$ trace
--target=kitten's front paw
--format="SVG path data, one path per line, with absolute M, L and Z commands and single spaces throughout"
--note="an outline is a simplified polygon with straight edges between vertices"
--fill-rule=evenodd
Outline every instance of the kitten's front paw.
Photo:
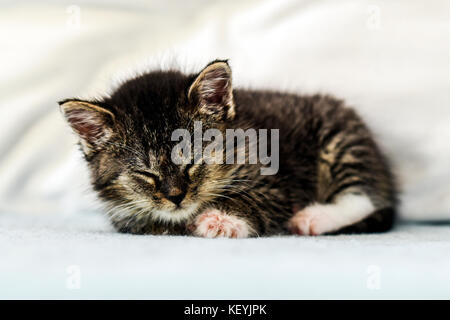
M 318 235 L 335 230 L 336 223 L 331 216 L 328 211 L 326 206 L 324 205 L 315 204 L 307 207 L 295 213 L 293 217 L 289 220 L 288 225 L 289 230 L 294 234 L 303 235 Z
M 244 238 L 249 236 L 249 226 L 244 220 L 216 209 L 207 209 L 196 218 L 192 227 L 194 235 L 209 238 L 224 237 L 233 238 Z

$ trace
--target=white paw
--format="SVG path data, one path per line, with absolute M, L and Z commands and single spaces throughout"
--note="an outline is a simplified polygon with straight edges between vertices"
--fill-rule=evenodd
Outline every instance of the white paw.
M 244 238 L 249 236 L 249 225 L 243 220 L 234 216 L 226 214 L 226 213 L 216 209 L 208 209 L 195 218 L 193 226 L 193 234 L 197 236 L 209 238 L 223 237 L 234 238 Z
M 289 230 L 294 234 L 305 235 L 318 235 L 336 230 L 339 227 L 333 216 L 329 211 L 330 208 L 325 205 L 316 204 L 307 207 L 295 213 L 293 217 L 289 220 L 288 225 Z
M 339 230 L 345 226 L 349 226 L 362 220 L 371 214 L 375 209 L 370 199 L 365 195 L 346 194 L 338 198 L 335 204 L 314 204 L 306 207 L 300 210 L 295 210 L 296 212 L 292 218 L 288 221 L 288 227 L 292 233 L 303 235 L 318 235 Z

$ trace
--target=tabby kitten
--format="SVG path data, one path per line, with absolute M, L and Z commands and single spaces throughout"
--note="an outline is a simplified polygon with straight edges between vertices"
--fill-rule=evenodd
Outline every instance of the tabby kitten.
M 237 238 L 279 234 L 315 235 L 338 233 L 383 232 L 391 228 L 394 220 L 396 197 L 393 179 L 386 161 L 365 125 L 355 112 L 333 97 L 320 95 L 306 96 L 268 91 L 232 89 L 231 71 L 227 61 L 216 60 L 207 65 L 200 73 L 187 75 L 176 71 L 156 71 L 144 74 L 124 83 L 109 97 L 93 101 L 70 99 L 60 102 L 62 113 L 79 138 L 81 148 L 90 169 L 93 187 L 108 206 L 108 215 L 117 231 L 138 234 L 163 234 Z M 204 129 L 215 128 L 223 132 L 227 129 L 279 129 L 279 171 L 273 175 L 261 175 L 261 164 L 206 164 L 202 161 L 191 164 L 174 164 L 170 154 L 177 143 L 170 138 L 175 129 L 184 128 L 192 132 L 194 121 L 201 121 Z

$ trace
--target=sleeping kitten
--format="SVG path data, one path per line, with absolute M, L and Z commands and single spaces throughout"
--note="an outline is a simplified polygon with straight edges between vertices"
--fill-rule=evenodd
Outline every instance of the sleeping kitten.
M 80 139 L 80 145 L 91 172 L 93 187 L 109 208 L 108 214 L 117 231 L 138 234 L 165 234 L 236 238 L 280 234 L 317 235 L 335 233 L 381 232 L 390 229 L 394 220 L 396 197 L 393 179 L 386 161 L 374 141 L 368 129 L 354 111 L 344 106 L 342 101 L 323 95 L 305 96 L 267 91 L 232 89 L 230 67 L 226 61 L 215 60 L 197 74 L 186 75 L 176 71 L 153 71 L 125 82 L 109 97 L 94 101 L 71 99 L 60 102 L 61 109 L 66 119 Z M 201 121 L 204 130 L 214 128 L 223 133 L 228 129 L 279 129 L 279 171 L 273 175 L 261 175 L 262 164 L 206 164 L 202 159 L 193 163 L 176 164 L 172 159 L 172 152 L 178 141 L 172 141 L 172 133 L 181 127 L 192 133 L 195 121 Z

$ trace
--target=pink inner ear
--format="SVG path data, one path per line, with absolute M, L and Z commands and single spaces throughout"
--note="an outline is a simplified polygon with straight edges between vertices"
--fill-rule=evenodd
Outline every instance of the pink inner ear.
M 104 120 L 101 115 L 97 114 L 97 112 L 83 109 L 73 109 L 66 112 L 67 119 L 76 132 L 84 139 L 91 143 L 93 143 L 104 135 L 105 131 L 105 127 Z
M 204 78 L 201 93 L 203 101 L 207 104 L 212 104 L 214 105 L 221 104 L 227 101 L 228 97 L 226 96 L 229 94 L 228 90 L 229 80 L 230 82 L 229 76 L 225 70 L 216 69 L 207 73 Z

